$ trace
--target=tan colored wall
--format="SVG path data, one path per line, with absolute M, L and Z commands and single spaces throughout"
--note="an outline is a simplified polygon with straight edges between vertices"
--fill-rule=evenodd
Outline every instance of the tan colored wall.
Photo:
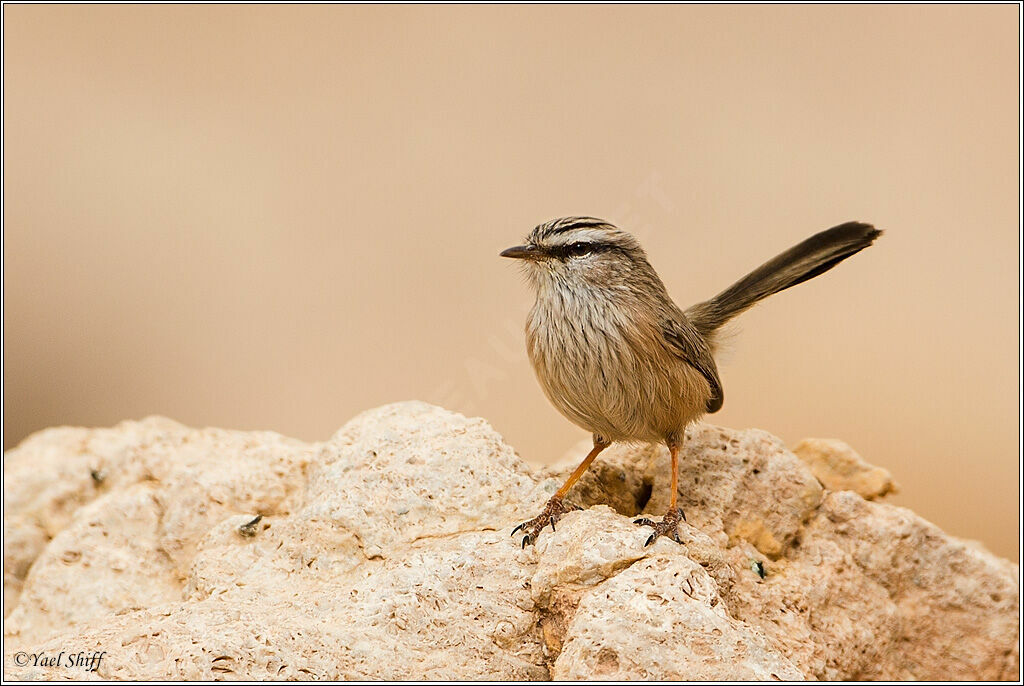
M 551 461 L 582 435 L 546 404 L 526 361 L 520 329 L 530 298 L 520 276 L 496 255 L 543 219 L 578 213 L 604 217 L 637 232 L 680 305 L 709 296 L 759 262 L 813 232 L 848 219 L 866 219 L 889 231 L 877 245 L 822 278 L 785 293 L 744 316 L 732 353 L 721 364 L 727 402 L 715 422 L 767 428 L 792 443 L 804 436 L 843 437 L 873 462 L 891 468 L 905 489 L 897 499 L 954 533 L 982 540 L 1002 555 L 1018 556 L 1017 6 L 979 7 L 360 7 L 4 6 L 5 145 L 4 274 L 4 446 L 52 423 L 100 425 L 157 412 L 194 425 L 267 428 L 308 439 L 324 438 L 358 411 L 396 399 L 419 398 L 487 417 L 532 462 Z

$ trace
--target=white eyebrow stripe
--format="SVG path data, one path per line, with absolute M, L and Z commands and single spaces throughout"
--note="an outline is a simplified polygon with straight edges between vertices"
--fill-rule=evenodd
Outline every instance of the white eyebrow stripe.
M 577 242 L 604 243 L 612 242 L 612 237 L 607 230 L 601 229 L 575 229 L 546 238 L 543 242 L 551 246 L 562 246 Z

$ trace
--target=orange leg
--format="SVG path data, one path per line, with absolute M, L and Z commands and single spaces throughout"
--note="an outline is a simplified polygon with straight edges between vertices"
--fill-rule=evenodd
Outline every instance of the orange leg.
M 522 543 L 523 548 L 534 542 L 542 529 L 549 524 L 554 531 L 555 524 L 564 513 L 574 508 L 566 506 L 563 502 L 563 498 L 587 470 L 599 453 L 609 446 L 611 442 L 604 442 L 595 436 L 593 448 L 565 482 L 548 501 L 540 515 L 519 525 L 512 531 L 512 535 L 521 530 L 525 530 L 526 534 Z
M 651 526 L 655 532 L 647 539 L 645 546 L 652 544 L 660 536 L 668 536 L 677 542 L 680 542 L 677 526 L 680 521 L 685 521 L 685 515 L 678 506 L 678 454 L 683 439 L 676 440 L 671 438 L 667 441 L 670 452 L 671 460 L 671 483 L 670 506 L 660 523 L 647 518 L 636 519 L 634 523 L 644 526 Z
M 610 445 L 610 443 L 600 442 L 595 437 L 594 446 L 585 458 L 553 496 L 560 499 L 564 497 L 575 483 L 580 479 L 600 452 L 601 452 Z
M 677 510 L 678 490 L 678 456 L 679 446 L 673 442 L 669 447 L 671 458 L 671 491 L 670 510 Z

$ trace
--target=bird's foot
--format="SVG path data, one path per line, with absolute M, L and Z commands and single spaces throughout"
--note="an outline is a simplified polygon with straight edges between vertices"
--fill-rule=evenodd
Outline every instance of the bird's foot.
M 686 521 L 685 514 L 681 508 L 670 508 L 661 521 L 657 522 L 647 518 L 641 518 L 634 520 L 634 524 L 642 526 L 649 526 L 653 528 L 654 532 L 647 540 L 644 545 L 645 547 L 651 545 L 660 536 L 668 536 L 677 543 L 681 543 L 677 527 L 680 521 Z
M 526 531 L 522 543 L 524 549 L 529 544 L 533 544 L 545 526 L 550 525 L 554 532 L 556 523 L 566 512 L 581 509 L 573 505 L 564 503 L 561 497 L 553 496 L 547 503 L 540 515 L 517 526 L 510 534 L 514 535 L 521 530 Z

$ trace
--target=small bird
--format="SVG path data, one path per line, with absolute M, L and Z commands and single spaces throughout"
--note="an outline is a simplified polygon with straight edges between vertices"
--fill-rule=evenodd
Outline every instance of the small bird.
M 635 237 L 603 220 L 590 217 L 565 217 L 539 225 L 527 236 L 526 244 L 505 249 L 500 256 L 521 260 L 537 298 L 526 322 L 527 351 L 546 397 L 566 418 L 593 434 L 593 449 L 547 503 L 540 515 L 517 526 L 511 534 L 524 530 L 523 547 L 534 542 L 544 526 L 552 526 L 571 508 L 563 499 L 601 451 L 614 442 L 665 442 L 671 455 L 671 504 L 660 522 L 639 518 L 636 523 L 654 528 L 645 546 L 666 535 L 679 542 L 677 524 L 685 517 L 678 505 L 678 461 L 686 426 L 706 413 L 714 413 L 723 406 L 724 394 L 714 357 L 718 344 L 718 334 L 725 323 L 764 298 L 819 275 L 873 243 L 882 232 L 867 224 L 853 221 L 819 232 L 765 263 L 716 296 L 682 311 L 675 305 Z

